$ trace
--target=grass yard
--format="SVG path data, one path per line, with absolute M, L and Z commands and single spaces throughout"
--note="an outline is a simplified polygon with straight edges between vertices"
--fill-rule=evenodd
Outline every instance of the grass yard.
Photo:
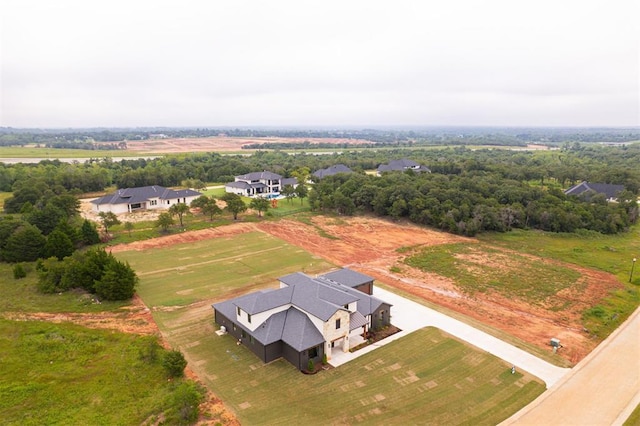
M 449 244 L 428 247 L 404 260 L 408 265 L 455 279 L 457 285 L 467 293 L 494 291 L 506 297 L 518 297 L 532 304 L 542 304 L 549 306 L 550 299 L 559 291 L 574 285 L 580 276 L 578 272 L 569 268 L 535 260 L 515 253 L 506 253 L 495 249 L 487 245 Z
M 265 365 L 246 348 L 238 345 L 230 336 L 216 336 L 210 303 L 261 288 L 276 286 L 276 277 L 297 271 L 315 274 L 332 268 L 330 264 L 276 238 L 257 232 L 139 252 L 118 252 L 116 257 L 129 261 L 141 278 L 139 293 L 153 312 L 154 318 L 172 346 L 180 348 L 196 373 L 237 415 L 242 424 L 288 424 L 311 421 L 324 424 L 383 423 L 494 424 L 506 418 L 530 402 L 544 390 L 544 384 L 532 377 L 511 373 L 510 366 L 488 354 L 477 351 L 435 329 L 421 330 L 340 367 L 311 376 L 305 375 L 282 359 Z
M 298 271 L 314 274 L 331 269 L 330 264 L 280 240 L 259 232 L 250 232 L 235 236 L 175 245 L 170 247 L 146 250 L 142 252 L 132 251 L 116 253 L 117 258 L 128 261 L 141 279 L 138 292 L 148 306 L 184 306 L 198 301 L 228 298 L 240 291 L 248 291 L 263 287 L 277 285 L 277 277 Z
M 92 330 L 69 324 L 54 324 L 34 321 L 20 322 L 0 320 L 0 358 L 2 362 L 2 373 L 0 377 L 0 423 L 7 425 L 77 424 L 139 424 L 164 412 L 174 425 L 177 420 L 169 415 L 172 409 L 175 416 L 178 412 L 174 391 L 181 381 L 167 381 L 166 373 L 158 360 L 144 359 L 140 355 L 149 354 L 148 349 L 155 339 L 106 331 Z
M 232 337 L 212 335 L 209 326 L 195 329 L 192 336 L 200 343 L 187 349 L 191 358 L 205 373 L 204 380 L 237 414 L 243 424 L 298 424 L 302 422 L 326 424 L 465 424 L 474 425 L 499 423 L 533 400 L 544 391 L 544 385 L 536 379 L 517 372 L 513 376 L 509 365 L 491 355 L 476 350 L 434 328 L 423 329 L 374 351 L 338 368 L 324 371 L 312 376 L 305 375 L 282 359 L 265 366 L 248 349 L 237 345 Z

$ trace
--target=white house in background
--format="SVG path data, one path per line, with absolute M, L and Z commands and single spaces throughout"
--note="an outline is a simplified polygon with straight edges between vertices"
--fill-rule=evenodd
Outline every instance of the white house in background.
M 122 189 L 91 201 L 93 212 L 111 212 L 118 214 L 144 210 L 151 210 L 168 209 L 171 205 L 182 203 L 189 205 L 191 202 L 202 195 L 201 193 L 190 189 L 175 190 L 166 188 L 161 186 L 154 185 L 142 187 Z
M 277 197 L 285 185 L 297 186 L 297 182 L 296 178 L 283 178 L 281 175 L 267 171 L 255 172 L 239 176 L 235 176 L 235 181 L 225 185 L 225 191 L 228 193 L 234 193 L 238 195 L 249 197 L 259 196 L 264 197 Z

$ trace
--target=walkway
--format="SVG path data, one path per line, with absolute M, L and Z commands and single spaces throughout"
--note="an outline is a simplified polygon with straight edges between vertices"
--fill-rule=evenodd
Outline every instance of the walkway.
M 419 329 L 429 326 L 438 328 L 480 349 L 490 353 L 504 360 L 508 363 L 526 371 L 543 380 L 549 389 L 571 370 L 570 369 L 557 367 L 530 354 L 469 325 L 440 313 L 427 307 L 375 286 L 374 291 L 375 296 L 393 305 L 392 310 L 392 323 L 404 331 L 353 353 L 346 353 L 334 351 L 330 365 L 338 366 Z
M 631 413 L 640 403 L 640 307 L 631 317 L 576 366 L 555 386 L 541 395 L 529 405 L 500 425 L 544 425 L 548 424 L 571 425 L 622 425 Z

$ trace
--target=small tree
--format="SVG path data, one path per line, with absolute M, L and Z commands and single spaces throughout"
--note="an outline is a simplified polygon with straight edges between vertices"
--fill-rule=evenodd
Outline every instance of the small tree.
M 183 217 L 190 212 L 189 206 L 187 204 L 183 203 L 179 203 L 172 205 L 169 209 L 169 213 L 172 215 L 176 215 L 178 216 L 181 228 L 185 227 L 184 226 L 183 221 Z
M 178 350 L 173 350 L 166 352 L 161 363 L 169 376 L 170 377 L 182 377 L 184 374 L 184 370 L 187 364 L 187 362 L 184 357 L 182 353 Z
M 55 230 L 48 235 L 44 248 L 44 258 L 55 257 L 59 260 L 61 260 L 65 257 L 70 256 L 74 251 L 74 247 L 70 238 L 64 233 L 58 230 Z
M 301 204 L 303 204 L 303 199 L 307 197 L 308 193 L 308 190 L 304 183 L 299 183 L 295 189 L 296 196 L 297 195 L 301 200 Z
M 313 359 L 309 359 L 308 363 L 307 368 L 309 372 L 313 372 L 315 369 L 315 365 Z
M 103 225 L 105 234 L 108 234 L 110 226 L 111 227 L 117 225 L 121 223 L 117 216 L 112 212 L 108 211 L 110 212 L 102 212 L 98 213 L 98 215 L 102 224 Z
M 13 262 L 34 261 L 41 257 L 46 243 L 46 238 L 38 228 L 30 224 L 24 224 L 15 230 L 7 239 L 2 255 L 3 259 L 8 262 Z
M 82 225 L 80 230 L 81 238 L 82 243 L 86 245 L 91 245 L 96 244 L 100 242 L 100 238 L 98 233 L 94 224 L 89 221 L 85 219 Z
M 265 212 L 269 209 L 270 205 L 270 203 L 268 199 L 264 198 L 253 198 L 250 203 L 249 207 L 257 211 L 260 218 L 262 216 L 262 212 L 265 211 Z
M 327 355 L 326 353 L 323 353 L 322 359 L 322 363 L 323 365 L 327 365 L 328 364 L 328 360 Z
M 134 228 L 134 226 L 133 222 L 127 221 L 124 224 L 124 228 L 128 233 L 129 236 L 131 236 L 131 232 Z
M 222 211 L 219 206 L 218 206 L 214 197 L 208 197 L 204 195 L 192 201 L 191 206 L 193 208 L 199 208 L 202 214 L 210 217 L 210 221 L 212 221 L 214 215 L 222 214 Z
M 291 198 L 295 195 L 295 189 L 292 185 L 288 184 L 283 187 L 281 192 L 285 197 L 289 203 L 291 202 Z
M 134 289 L 139 279 L 128 263 L 123 263 L 111 257 L 109 262 L 105 268 L 104 273 L 101 279 L 95 283 L 95 291 L 97 296 L 105 300 L 127 300 L 132 298 L 135 291 Z
M 156 227 L 160 227 L 164 233 L 168 232 L 169 227 L 173 225 L 174 224 L 174 220 L 170 213 L 166 212 L 162 212 L 158 217 L 158 218 L 155 223 Z
M 226 202 L 227 206 L 224 208 L 233 214 L 233 219 L 237 221 L 238 214 L 247 210 L 247 206 L 239 195 L 232 193 L 226 193 L 221 199 Z

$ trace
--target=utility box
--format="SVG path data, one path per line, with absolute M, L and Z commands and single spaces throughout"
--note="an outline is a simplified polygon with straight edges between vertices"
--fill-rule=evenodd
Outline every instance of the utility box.
M 551 338 L 550 341 L 550 345 L 555 348 L 557 348 L 561 346 L 560 344 L 560 340 L 557 338 Z

